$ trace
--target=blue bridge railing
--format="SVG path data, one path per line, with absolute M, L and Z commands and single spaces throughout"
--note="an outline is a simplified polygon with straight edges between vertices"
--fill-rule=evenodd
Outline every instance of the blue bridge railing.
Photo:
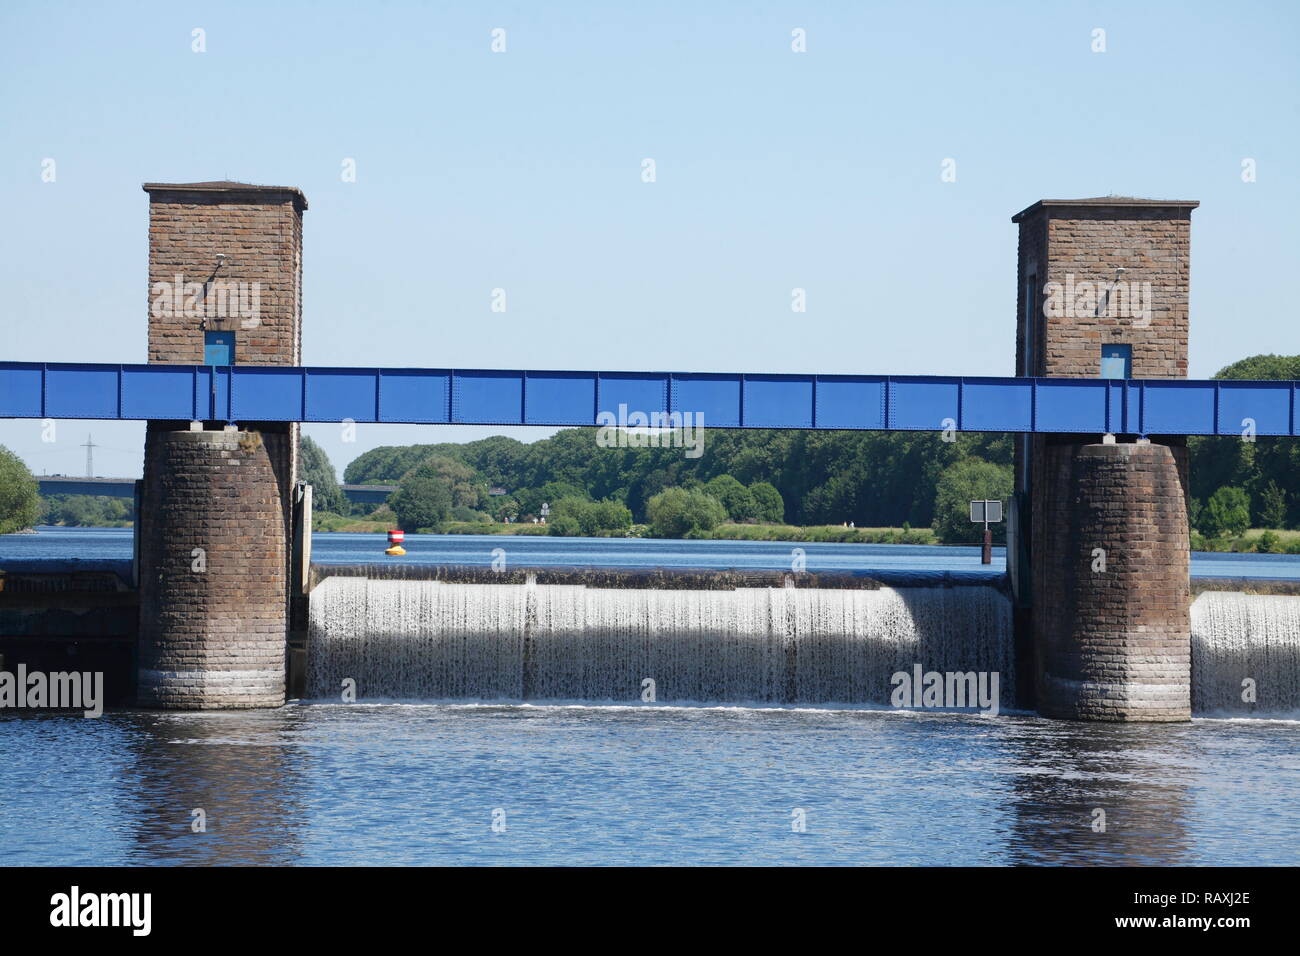
M 137 365 L 0 362 L 0 418 L 71 419 L 356 422 L 566 426 L 655 424 L 637 415 L 690 414 L 706 427 L 1068 433 L 1243 435 L 1297 435 L 1297 381 L 1067 379 L 916 376 L 339 368 L 272 366 Z

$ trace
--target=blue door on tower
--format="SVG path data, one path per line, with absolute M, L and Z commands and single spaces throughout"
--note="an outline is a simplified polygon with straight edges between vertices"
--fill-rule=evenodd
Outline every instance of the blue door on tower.
M 205 332 L 205 353 L 204 364 L 210 366 L 228 366 L 233 364 L 235 345 L 235 334 L 232 330 L 224 332 Z
M 1130 344 L 1102 346 L 1101 352 L 1100 377 L 1112 379 L 1127 379 L 1131 377 L 1131 368 L 1132 348 Z

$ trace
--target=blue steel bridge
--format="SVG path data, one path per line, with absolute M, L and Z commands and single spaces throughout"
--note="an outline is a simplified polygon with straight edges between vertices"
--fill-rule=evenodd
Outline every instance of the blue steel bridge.
M 200 420 L 232 423 L 329 422 L 561 426 L 624 424 L 629 413 L 698 415 L 707 428 L 834 429 L 1152 435 L 1297 436 L 1297 382 L 1217 380 L 702 373 L 698 372 L 562 371 L 111 364 L 0 362 L 0 418 L 118 420 Z

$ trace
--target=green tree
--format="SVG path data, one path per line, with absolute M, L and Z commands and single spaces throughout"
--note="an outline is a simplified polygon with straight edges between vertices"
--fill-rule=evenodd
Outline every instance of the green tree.
M 1279 535 L 1275 532 L 1271 530 L 1265 530 L 1257 541 L 1255 547 L 1256 552 L 1261 553 L 1283 553 L 1284 549 Z
M 1250 501 L 1246 492 L 1239 487 L 1225 486 L 1214 492 L 1206 503 L 1200 514 L 1200 530 L 1209 537 L 1216 538 L 1226 535 L 1240 535 L 1250 527 Z
M 379 446 L 364 453 L 349 463 L 344 472 L 344 482 L 351 484 L 385 484 L 397 482 L 412 469 L 433 455 L 452 456 L 459 454 L 460 445 L 429 445 L 421 444 L 406 446 Z
M 567 499 L 590 500 L 590 495 L 583 487 L 566 482 L 552 481 L 544 483 L 541 487 L 521 489 L 516 495 L 519 505 L 521 515 L 540 516 L 543 503 L 553 507 L 562 500 Z
M 661 538 L 703 537 L 727 519 L 727 513 L 723 505 L 710 495 L 699 489 L 670 488 L 651 498 L 646 509 L 652 534 Z
M 635 510 L 633 515 L 644 520 L 649 500 L 662 491 L 674 486 L 674 473 L 667 468 L 657 468 L 634 477 L 628 491 L 627 501 Z
M 583 535 L 582 529 L 576 517 L 570 514 L 562 514 L 548 519 L 548 534 L 554 536 L 575 537 Z
M 632 524 L 632 514 L 621 502 L 611 501 L 592 502 L 578 497 L 569 497 L 561 499 L 551 506 L 551 515 L 548 519 L 549 533 L 558 536 L 569 535 L 595 536 L 602 532 L 624 530 Z
M 1013 484 L 1012 470 L 1009 466 L 996 464 L 976 458 L 968 458 L 952 465 L 943 471 L 937 486 L 934 508 L 933 529 L 943 543 L 978 542 L 983 539 L 983 525 L 970 521 L 970 500 L 1008 500 L 1012 494 Z M 996 537 L 1005 538 L 1005 522 L 990 527 Z
M 1300 356 L 1283 356 L 1271 354 L 1262 354 L 1244 358 L 1221 369 L 1214 377 L 1218 379 L 1243 380 L 1293 380 L 1300 379 Z
M 388 503 L 402 529 L 414 532 L 422 528 L 435 528 L 446 519 L 452 507 L 451 493 L 446 483 L 437 478 L 423 475 L 413 474 L 399 482 L 398 490 L 391 495 Z
M 1284 489 L 1290 486 L 1300 469 L 1300 444 L 1289 438 L 1260 435 L 1253 441 L 1243 441 L 1240 436 L 1193 436 L 1189 438 L 1191 495 L 1206 502 L 1218 489 L 1229 486 L 1242 489 L 1254 505 L 1250 522 L 1255 525 L 1282 528 L 1300 526 L 1300 497 L 1282 494 L 1283 514 L 1281 522 L 1277 521 L 1278 494 L 1269 490 L 1272 484 Z M 1238 380 L 1291 380 L 1300 376 L 1300 356 L 1256 355 L 1235 362 L 1223 368 L 1215 375 L 1215 379 Z
M 515 439 L 499 435 L 495 435 L 460 446 L 460 454 L 466 463 L 473 467 L 491 486 L 503 486 L 508 490 L 516 490 L 519 486 L 520 472 L 526 462 L 529 446 Z
M 704 485 L 704 491 L 719 501 L 726 510 L 728 518 L 735 523 L 750 520 L 755 517 L 756 509 L 753 497 L 748 489 L 739 481 L 729 474 L 723 474 L 713 478 Z
M 750 485 L 749 490 L 755 506 L 755 517 L 759 522 L 768 523 L 784 523 L 784 502 L 780 493 L 770 482 L 760 481 Z
M 133 503 L 128 499 L 106 496 L 78 495 L 53 495 L 42 499 L 40 521 L 45 524 L 75 527 L 127 527 L 133 522 Z
M 324 450 L 308 436 L 302 434 L 299 444 L 300 477 L 312 486 L 312 501 L 313 511 L 323 511 L 343 515 L 348 514 L 350 510 L 349 505 L 340 486 L 333 466 Z
M 408 472 L 404 477 L 432 479 L 442 484 L 447 490 L 452 507 L 477 510 L 488 497 L 487 487 L 472 467 L 456 459 L 439 455 L 427 458 Z
M 1275 481 L 1270 479 L 1260 494 L 1258 510 L 1259 525 L 1264 528 L 1277 529 L 1285 528 L 1287 510 L 1286 493 Z
M 518 502 L 512 497 L 508 495 L 495 497 L 491 499 L 488 506 L 490 514 L 495 521 L 515 520 L 520 515 L 520 508 Z
M 36 523 L 41 511 L 37 483 L 23 461 L 6 447 L 0 445 L 0 534 L 12 533 L 30 528 Z
M 473 509 L 465 506 L 453 505 L 446 518 L 452 521 L 478 523 L 490 523 L 493 519 L 489 513 Z

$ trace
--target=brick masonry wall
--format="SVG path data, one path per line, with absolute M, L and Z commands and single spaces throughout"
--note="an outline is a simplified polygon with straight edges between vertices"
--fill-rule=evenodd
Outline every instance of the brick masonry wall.
M 1190 627 L 1189 542 L 1184 483 L 1186 449 L 1156 444 L 1047 445 L 1036 479 L 1039 488 L 1036 545 L 1033 556 L 1033 635 L 1037 658 L 1039 712 L 1064 719 L 1124 721 L 1172 721 L 1190 719 Z M 1104 551 L 1105 571 L 1095 571 L 1096 548 Z
M 1053 218 L 1048 224 L 1049 269 L 1045 281 L 1065 284 L 1070 274 L 1074 282 L 1087 281 L 1108 287 L 1114 280 L 1117 266 L 1127 268 L 1120 282 L 1151 283 L 1150 323 L 1142 327 L 1131 317 L 1087 314 L 1070 317 L 1047 317 L 1043 359 L 1044 375 L 1095 377 L 1100 373 L 1100 348 L 1107 343 L 1131 344 L 1133 378 L 1178 378 L 1187 376 L 1190 218 L 1174 218 L 1167 209 L 1134 210 L 1134 218 L 1116 219 L 1102 218 L 1107 210 L 1083 210 L 1069 218 Z
M 302 209 L 296 191 L 191 191 L 150 187 L 149 224 L 149 313 L 148 362 L 198 364 L 204 361 L 204 331 L 235 331 L 237 363 L 257 365 L 301 365 L 301 274 Z M 217 315 L 219 298 L 212 284 L 219 282 L 257 284 L 258 314 L 250 318 L 226 308 L 227 315 Z M 177 275 L 183 284 L 194 283 L 205 289 L 201 301 L 205 315 L 165 315 L 168 292 L 177 286 Z M 190 306 L 190 296 L 182 291 L 182 307 Z M 218 253 L 227 257 L 220 269 L 216 269 Z
M 287 435 L 240 431 L 167 431 L 151 427 L 147 436 L 144 498 L 151 505 L 140 513 L 141 603 L 139 702 L 144 706 L 185 709 L 272 707 L 284 703 L 287 575 L 287 542 L 281 486 L 271 462 L 286 455 Z M 205 569 L 196 571 L 194 549 L 202 549 Z
M 292 491 L 297 480 L 297 423 L 238 423 L 260 442 L 255 465 L 244 452 L 233 454 L 223 431 L 177 432 L 182 423 L 150 422 L 147 432 L 141 526 L 156 544 L 141 548 L 141 573 L 152 597 L 141 602 L 140 703 L 163 707 L 279 706 L 284 700 L 284 648 L 287 635 L 292 528 Z M 148 360 L 152 363 L 202 364 L 206 331 L 234 332 L 236 365 L 301 365 L 302 216 L 307 204 L 298 189 L 226 183 L 149 185 L 149 311 Z M 185 562 L 156 543 L 197 540 L 196 535 L 215 542 L 226 572 L 242 561 L 247 564 L 238 585 L 219 574 L 194 580 Z M 242 296 L 222 308 L 218 283 L 243 284 Z M 239 592 L 256 597 L 249 609 L 232 596 Z M 216 452 L 202 450 L 206 441 L 217 441 Z M 257 305 L 252 316 L 238 307 Z M 208 429 L 220 429 L 224 422 L 209 422 Z M 276 511 L 264 507 L 273 498 Z M 218 270 L 217 254 L 226 256 Z
M 1025 296 L 1026 276 L 1036 269 L 1036 294 L 1032 309 L 1039 332 L 1027 374 L 1061 377 L 1099 377 L 1101 346 L 1108 344 L 1132 345 L 1133 378 L 1175 378 L 1187 376 L 1191 204 L 1169 205 L 1108 204 L 1100 200 L 1090 205 L 1049 205 L 1033 208 L 1020 215 L 1017 330 L 1017 359 L 1024 355 L 1026 303 Z M 1150 283 L 1150 318 L 1137 323 L 1132 315 L 1101 314 L 1079 309 L 1072 315 L 1046 315 L 1043 307 L 1048 283 L 1087 282 L 1103 290 L 1115 282 L 1117 266 L 1127 269 L 1119 279 L 1124 283 Z M 1112 292 L 1113 305 L 1119 306 L 1119 295 Z
M 1122 601 L 1141 601 L 1145 575 L 1162 569 L 1182 581 L 1183 605 L 1169 608 L 1175 636 L 1190 610 L 1187 589 L 1187 455 L 1183 436 L 1161 436 L 1165 452 L 1131 451 L 1163 446 L 1092 445 L 1100 436 L 1033 436 L 1016 444 L 1016 482 L 1030 512 L 1020 531 L 1029 542 L 1032 608 L 1026 618 L 1036 662 L 1040 711 L 1055 716 L 1102 720 L 1187 719 L 1181 708 L 1157 703 L 1165 692 L 1148 690 L 1142 665 L 1147 653 L 1129 625 L 1137 611 Z M 1102 345 L 1125 344 L 1132 346 L 1132 375 L 1137 378 L 1179 378 L 1187 375 L 1190 227 L 1192 204 L 1101 200 L 1039 203 L 1018 215 L 1017 374 L 1098 378 Z M 1048 283 L 1090 282 L 1103 291 L 1114 283 L 1117 266 L 1125 269 L 1120 282 L 1150 283 L 1149 318 L 1075 308 L 1072 315 L 1046 315 Z M 1095 486 L 1075 472 L 1113 456 L 1169 455 L 1179 504 L 1164 496 L 1153 506 L 1144 476 L 1129 483 L 1114 476 Z M 1142 542 L 1149 571 L 1113 574 L 1103 583 L 1076 573 L 1081 537 L 1098 538 L 1090 547 L 1127 549 L 1126 526 L 1133 535 L 1155 534 Z M 1169 671 L 1159 678 L 1182 688 L 1190 679 L 1190 630 L 1178 650 L 1166 655 Z M 1027 489 L 1021 478 L 1026 455 L 1031 476 Z M 1079 449 L 1130 449 L 1097 453 Z M 1104 512 L 1105 528 L 1093 523 Z

